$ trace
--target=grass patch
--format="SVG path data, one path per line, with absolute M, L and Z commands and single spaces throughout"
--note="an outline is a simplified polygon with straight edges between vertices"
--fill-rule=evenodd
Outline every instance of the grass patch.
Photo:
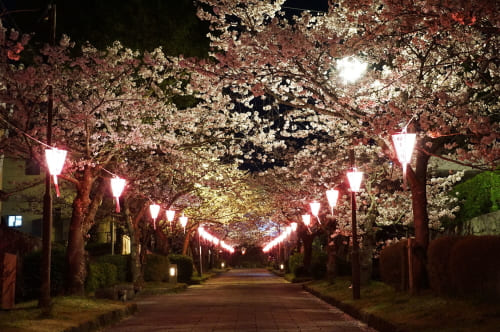
M 361 287 L 361 299 L 354 301 L 352 297 L 352 291 L 349 287 L 351 283 L 348 278 L 338 278 L 334 284 L 330 284 L 326 281 L 313 281 L 306 285 L 316 292 L 329 297 L 353 307 L 358 311 L 371 314 L 387 321 L 404 331 L 426 332 L 435 331 L 472 331 L 476 332 L 497 331 L 500 324 L 500 303 L 486 300 L 449 298 L 438 297 L 428 292 L 413 296 L 402 292 L 396 292 L 389 286 L 380 282 L 372 282 L 368 285 Z
M 82 323 L 92 320 L 103 314 L 116 310 L 125 309 L 127 305 L 117 301 L 91 299 L 82 297 L 58 297 L 53 299 L 52 314 L 50 318 L 41 318 L 41 310 L 37 306 L 37 301 L 33 301 L 24 303 L 17 304 L 15 309 L 7 311 L 0 311 L 0 331 L 7 332 L 18 332 L 22 331 L 29 332 L 52 332 L 63 331 L 68 328 L 75 327 Z

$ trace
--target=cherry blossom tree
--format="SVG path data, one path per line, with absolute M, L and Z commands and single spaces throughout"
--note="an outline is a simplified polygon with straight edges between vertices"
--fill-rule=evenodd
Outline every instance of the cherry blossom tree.
M 429 220 L 426 188 L 429 158 L 433 156 L 485 169 L 498 164 L 498 121 L 494 118 L 498 103 L 498 9 L 488 1 L 424 2 L 370 0 L 353 2 L 345 1 L 331 2 L 328 13 L 314 15 L 307 12 L 289 19 L 280 9 L 284 1 L 248 1 L 204 0 L 211 10 L 200 9 L 199 16 L 210 22 L 212 31 L 210 35 L 214 61 L 198 63 L 199 87 L 220 86 L 238 97 L 241 102 L 251 107 L 254 99 L 268 100 L 264 110 L 279 113 L 284 124 L 281 135 L 298 135 L 292 126 L 307 121 L 308 131 L 321 131 L 334 138 L 332 143 L 343 147 L 374 144 L 380 148 L 373 152 L 397 163 L 389 134 L 406 129 L 419 135 L 413 163 L 406 173 L 411 190 L 412 210 L 416 241 L 414 269 L 417 286 L 423 286 L 425 253 L 429 240 Z M 341 79 L 337 61 L 354 55 L 369 64 L 366 74 L 353 84 L 347 84 Z M 276 138 L 269 134 L 269 143 Z

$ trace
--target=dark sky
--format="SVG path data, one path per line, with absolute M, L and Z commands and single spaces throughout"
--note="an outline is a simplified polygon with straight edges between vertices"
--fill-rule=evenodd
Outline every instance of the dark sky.
M 302 9 L 306 9 L 323 11 L 327 11 L 328 7 L 328 0 L 287 0 L 284 5 L 284 6 Z

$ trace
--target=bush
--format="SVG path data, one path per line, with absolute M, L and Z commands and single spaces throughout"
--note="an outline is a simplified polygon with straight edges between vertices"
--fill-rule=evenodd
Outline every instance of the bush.
M 431 242 L 429 246 L 427 255 L 428 259 L 427 266 L 428 276 L 431 289 L 438 295 L 448 295 L 453 292 L 452 283 L 452 277 L 449 264 L 450 262 L 450 257 L 453 246 L 462 238 L 458 237 L 442 237 Z
M 117 284 L 117 267 L 110 263 L 90 263 L 89 265 L 85 288 L 87 292 L 94 292 L 100 288 L 109 287 Z
M 475 295 L 500 298 L 500 236 L 467 236 L 458 241 L 452 249 L 449 262 L 452 285 L 456 293 L 460 295 Z
M 310 274 L 308 270 L 305 266 L 301 265 L 297 265 L 299 266 L 295 266 L 295 268 L 293 272 L 296 278 L 308 277 Z
M 146 259 L 146 263 L 144 267 L 144 281 L 163 281 L 168 280 L 168 275 L 169 261 L 167 256 L 158 254 L 149 254 Z
M 95 242 L 91 243 L 88 243 L 85 248 L 85 249 L 89 254 L 90 257 L 95 257 L 100 256 L 107 255 L 111 253 L 111 243 L 102 243 Z
M 183 283 L 187 283 L 190 281 L 193 274 L 193 261 L 191 257 L 183 255 L 177 254 L 172 254 L 168 256 L 168 258 L 171 264 L 177 264 L 178 274 L 178 281 Z
M 131 281 L 130 259 L 130 255 L 106 255 L 95 258 L 95 262 L 102 263 L 107 263 L 115 265 L 117 269 L 117 282 L 124 282 Z
M 22 274 L 23 278 L 23 293 L 18 295 L 24 300 L 35 299 L 39 297 L 41 282 L 41 251 L 35 251 L 25 256 L 23 260 L 23 270 Z M 54 246 L 51 251 L 51 296 L 61 295 L 64 291 L 66 267 L 66 257 L 65 248 L 63 247 Z
M 326 264 L 328 257 L 326 253 L 321 251 L 314 251 L 312 257 L 311 267 L 310 269 L 311 274 L 314 279 L 319 280 L 324 278 L 326 274 Z
M 385 248 L 381 251 L 379 264 L 381 280 L 385 283 L 390 285 L 398 291 L 400 291 L 408 288 L 408 266 L 407 241 L 400 241 Z
M 300 266 L 304 267 L 303 266 L 303 257 L 304 257 L 303 253 L 296 252 L 289 257 L 288 264 L 289 271 L 293 273 L 297 276 L 295 273 L 296 268 Z

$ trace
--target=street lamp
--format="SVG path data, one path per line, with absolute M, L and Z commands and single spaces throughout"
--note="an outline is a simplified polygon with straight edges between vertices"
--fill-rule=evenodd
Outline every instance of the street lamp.
M 336 207 L 339 195 L 339 191 L 335 189 L 330 189 L 326 191 L 326 193 L 327 199 L 331 210 L 331 214 L 333 217 L 334 207 Z
M 350 185 L 351 191 L 352 215 L 352 235 L 353 239 L 352 262 L 352 277 L 353 299 L 360 299 L 360 275 L 359 252 L 359 245 L 357 237 L 356 212 L 356 198 L 355 194 L 359 191 L 362 179 L 363 173 L 357 170 L 354 166 L 351 171 L 347 172 L 347 177 Z
M 183 215 L 179 217 L 179 221 L 184 230 L 184 234 L 185 232 L 185 228 L 188 222 L 188 217 Z
M 68 151 L 55 148 L 47 149 L 45 151 L 46 160 L 50 175 L 53 177 L 53 181 L 56 191 L 56 196 L 60 198 L 60 193 L 59 189 L 57 176 L 61 174 L 64 164 L 67 152 Z
M 115 197 L 116 203 L 116 213 L 120 213 L 120 205 L 119 198 L 121 195 L 123 191 L 126 184 L 126 180 L 116 176 L 110 179 L 113 197 Z
M 310 203 L 310 207 L 312 215 L 316 217 L 318 221 L 319 224 L 321 224 L 319 217 L 319 212 L 321 204 L 319 202 L 315 201 L 314 201 Z
M 407 166 L 411 161 L 411 159 L 416 140 L 416 133 L 406 133 L 406 126 L 401 133 L 396 134 L 392 135 L 392 138 L 398 159 L 402 165 L 403 171 L 403 188 L 406 189 L 406 174 Z
M 153 225 L 155 231 L 156 229 L 156 219 L 158 216 L 160 210 L 160 206 L 154 203 L 149 206 L 151 216 L 153 220 Z
M 172 223 L 175 217 L 175 210 L 170 210 L 170 209 L 166 211 L 166 217 L 170 224 L 170 228 L 172 229 Z
M 311 220 L 311 216 L 309 214 L 305 214 L 303 215 L 302 216 L 302 220 L 305 226 L 308 227 L 309 227 Z
M 366 70 L 367 64 L 360 61 L 356 58 L 351 56 L 348 56 L 337 61 L 337 68 L 339 75 L 343 80 L 345 84 L 354 82 L 362 76 Z

